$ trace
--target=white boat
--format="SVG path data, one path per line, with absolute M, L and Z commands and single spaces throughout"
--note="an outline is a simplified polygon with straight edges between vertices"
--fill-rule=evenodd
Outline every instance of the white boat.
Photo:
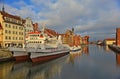
M 29 56 L 29 55 L 26 50 L 25 48 L 22 48 L 12 47 L 7 48 L 9 49 L 9 52 L 10 50 L 13 55 L 13 58 L 17 61 L 25 61 L 30 59 Z
M 47 32 L 48 28 L 47 30 L 43 27 L 42 31 L 40 31 L 30 32 L 27 37 L 26 44 L 24 48 L 9 48 L 11 52 L 12 51 L 14 54 L 15 55 L 16 53 L 18 56 L 15 56 L 15 57 L 19 58 L 17 57 L 19 56 L 20 57 L 25 56 L 29 57 L 30 55 L 30 60 L 31 58 L 32 62 L 37 62 L 41 63 L 47 61 L 63 56 L 69 53 L 69 49 L 65 46 L 62 44 L 61 40 L 61 36 L 51 34 L 51 32 L 50 34 L 48 30 Z
M 74 52 L 79 51 L 81 50 L 81 46 L 73 46 L 71 47 L 70 48 L 70 52 Z

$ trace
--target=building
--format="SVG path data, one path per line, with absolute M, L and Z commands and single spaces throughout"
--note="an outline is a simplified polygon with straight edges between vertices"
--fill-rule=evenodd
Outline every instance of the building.
M 89 44 L 89 36 L 86 36 L 82 37 L 82 44 L 86 44 L 84 45 Z
M 120 28 L 117 28 L 116 31 L 116 45 L 119 46 L 120 46 Z
M 74 34 L 74 28 L 71 29 L 73 30 L 66 30 L 65 34 L 61 34 L 62 38 L 63 45 L 64 44 L 66 44 L 70 46 L 75 46 L 76 45 L 77 46 L 84 43 L 82 42 L 86 42 L 83 44 L 88 44 L 89 37 L 87 35 L 84 39 L 79 35 Z
M 62 40 L 63 44 L 67 44 L 71 46 L 73 43 L 74 34 L 73 31 L 69 30 L 66 30 L 65 34 L 59 34 L 62 36 Z
M 115 38 L 108 38 L 104 40 L 103 43 L 105 45 L 110 45 L 115 44 L 116 40 Z
M 33 29 L 34 33 L 35 31 L 39 31 L 38 24 L 39 23 L 34 23 L 33 25 Z
M 27 17 L 25 20 L 24 24 L 25 30 L 25 37 L 26 35 L 27 37 L 28 33 L 33 31 L 33 23 L 30 17 Z
M 11 46 L 20 46 L 21 47 L 24 43 L 24 24 L 23 26 L 24 21 L 21 17 L 14 15 L 12 15 L 4 11 L 0 11 L 0 47 L 4 47 L 3 48 Z

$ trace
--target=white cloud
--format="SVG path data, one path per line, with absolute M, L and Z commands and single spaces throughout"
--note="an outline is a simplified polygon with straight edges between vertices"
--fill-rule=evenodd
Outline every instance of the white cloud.
M 86 35 L 88 35 L 91 33 L 89 32 L 96 31 L 103 32 L 112 31 L 113 33 L 113 29 L 120 26 L 120 10 L 117 4 L 117 1 L 115 0 L 32 0 L 30 1 L 34 4 L 32 5 L 30 5 L 26 4 L 23 0 L 17 3 L 13 3 L 14 5 L 18 5 L 22 7 L 18 8 L 16 8 L 9 5 L 6 5 L 6 8 L 8 12 L 13 13 L 17 15 L 17 14 L 23 17 L 31 17 L 34 21 L 35 22 L 40 22 L 38 23 L 46 22 L 48 27 L 52 27 L 56 29 L 56 30 L 60 32 L 68 28 L 70 29 L 73 27 L 74 27 L 76 32 L 78 33 L 85 32 L 87 31 Z M 36 10 L 37 8 L 37 12 Z M 105 30 L 106 29 L 108 30 Z

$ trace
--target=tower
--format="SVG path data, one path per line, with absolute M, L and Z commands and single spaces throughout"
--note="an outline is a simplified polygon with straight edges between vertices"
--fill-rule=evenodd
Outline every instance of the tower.
M 72 28 L 72 32 L 74 35 L 74 28 Z
M 2 5 L 3 3 L 2 8 L 2 12 L 5 12 L 4 4 L 4 0 L 2 0 Z

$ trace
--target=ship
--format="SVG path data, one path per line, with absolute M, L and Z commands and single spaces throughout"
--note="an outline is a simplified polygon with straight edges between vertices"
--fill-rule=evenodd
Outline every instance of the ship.
M 25 61 L 30 60 L 29 53 L 28 54 L 25 48 L 10 47 L 8 48 L 9 50 L 9 52 L 10 50 L 13 55 L 13 59 L 16 61 L 20 61 L 18 62 L 22 61 Z
M 27 48 L 27 52 L 30 53 L 30 58 L 33 63 L 42 63 L 58 58 L 63 56 L 69 54 L 69 50 L 70 52 L 69 48 L 62 44 L 61 37 L 62 36 L 56 36 L 48 33 L 48 32 L 43 31 L 41 32 L 35 32 L 29 33 Z M 36 39 L 38 40 L 34 40 L 34 41 L 29 38 Z
M 29 32 L 27 38 L 26 36 L 26 40 L 25 44 L 26 43 L 23 48 L 9 48 L 10 51 L 12 51 L 13 55 L 16 60 L 27 60 L 25 59 L 29 60 L 29 59 L 34 63 L 41 63 L 55 59 L 68 54 L 70 50 L 66 46 L 62 44 L 61 37 L 62 36 L 58 36 L 58 34 L 54 32 L 54 33 L 52 32 L 51 34 L 50 29 L 48 29 L 44 27 L 43 28 L 41 31 L 37 31 Z

